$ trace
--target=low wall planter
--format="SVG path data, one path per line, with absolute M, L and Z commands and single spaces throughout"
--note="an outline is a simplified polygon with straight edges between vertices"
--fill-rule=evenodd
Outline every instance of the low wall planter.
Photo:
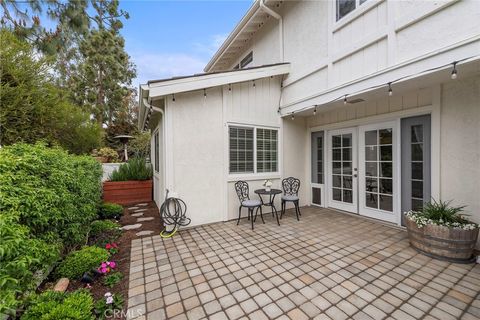
M 461 263 L 470 263 L 475 260 L 473 254 L 478 237 L 479 229 L 467 230 L 459 228 L 451 228 L 432 224 L 428 224 L 419 228 L 416 222 L 405 216 L 405 221 L 411 246 L 420 252 L 428 256 L 438 259 Z
M 105 181 L 103 184 L 103 199 L 105 202 L 118 203 L 116 204 L 126 205 L 144 202 L 151 202 L 152 200 L 153 183 L 152 180 L 147 180 L 145 181 Z

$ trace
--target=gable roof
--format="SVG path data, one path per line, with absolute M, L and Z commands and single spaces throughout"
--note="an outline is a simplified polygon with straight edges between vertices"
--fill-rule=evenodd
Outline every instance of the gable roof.
M 255 0 L 252 5 L 226 39 L 204 68 L 204 72 L 210 72 L 226 70 L 233 62 L 233 61 L 241 50 L 245 49 L 245 47 L 257 31 L 267 22 L 270 17 L 270 15 L 262 10 L 260 6 L 260 0 Z M 280 5 L 283 1 L 271 0 L 264 0 L 264 2 L 270 6 L 275 5 Z

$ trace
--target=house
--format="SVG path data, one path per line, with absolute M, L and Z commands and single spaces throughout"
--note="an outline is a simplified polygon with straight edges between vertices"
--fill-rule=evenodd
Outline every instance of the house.
M 408 1 L 380 0 L 284 1 L 256 0 L 206 66 L 203 74 L 151 81 L 140 86 L 139 129 L 152 131 L 152 162 L 154 166 L 155 201 L 161 205 L 167 189 L 175 193 L 187 203 L 192 225 L 235 219 L 238 215 L 238 200 L 234 190 L 235 180 L 247 180 L 250 185 L 250 196 L 268 178 L 279 188 L 282 177 L 294 176 L 301 180 L 300 204 L 332 208 L 401 225 L 403 212 L 417 208 L 430 199 L 452 200 L 456 204 L 465 204 L 473 222 L 480 223 L 480 0 Z

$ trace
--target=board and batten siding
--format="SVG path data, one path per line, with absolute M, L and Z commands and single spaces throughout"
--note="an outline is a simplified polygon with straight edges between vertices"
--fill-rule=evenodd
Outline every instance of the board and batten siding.
M 224 154 L 225 167 L 226 187 L 225 220 L 229 220 L 238 218 L 239 201 L 234 188 L 234 185 L 237 180 L 245 180 L 249 183 L 251 199 L 258 199 L 258 197 L 254 192 L 255 189 L 260 189 L 265 179 L 270 179 L 273 183 L 273 188 L 281 188 L 281 181 L 282 161 L 281 157 L 282 151 L 282 136 L 281 119 L 277 112 L 279 104 L 281 89 L 280 87 L 281 77 L 271 77 L 231 85 L 231 92 L 228 85 L 223 87 L 224 101 L 224 136 L 225 156 Z M 230 175 L 228 166 L 229 154 L 228 127 L 238 125 L 264 127 L 278 130 L 279 170 L 277 173 L 246 174 L 240 174 Z M 277 197 L 276 202 L 277 208 L 280 208 L 280 197 Z M 247 212 L 245 208 L 241 215 L 246 218 Z M 264 213 L 271 211 L 268 207 L 264 207 Z

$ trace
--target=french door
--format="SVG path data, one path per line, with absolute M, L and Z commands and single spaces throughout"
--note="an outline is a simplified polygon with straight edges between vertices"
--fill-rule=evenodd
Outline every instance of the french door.
M 335 208 L 342 210 L 356 213 L 358 212 L 357 189 L 357 145 L 356 128 L 345 129 L 329 131 L 328 136 L 328 192 L 329 206 Z
M 359 205 L 359 214 L 386 221 L 398 223 L 399 215 L 398 199 L 399 193 L 398 177 L 399 169 L 398 153 L 399 141 L 398 130 L 396 122 L 387 122 L 358 127 L 359 137 Z

